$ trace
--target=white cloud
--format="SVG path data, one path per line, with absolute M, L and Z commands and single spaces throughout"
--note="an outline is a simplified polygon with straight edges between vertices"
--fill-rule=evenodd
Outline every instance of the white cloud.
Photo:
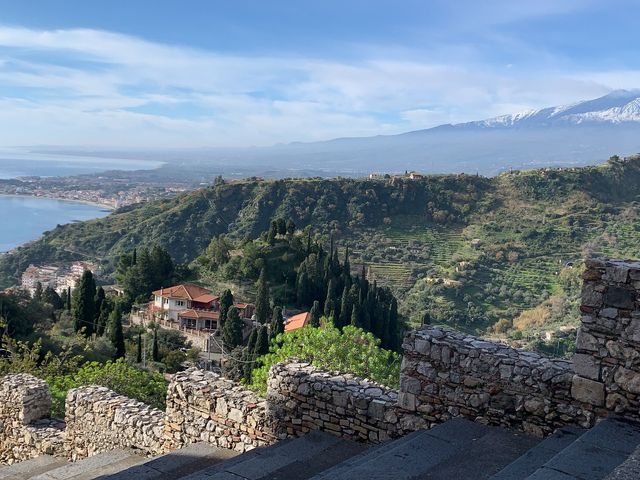
M 415 52 L 412 58 L 375 57 L 373 47 L 362 60 L 349 62 L 281 56 L 259 57 L 226 55 L 185 47 L 159 44 L 126 35 L 87 29 L 45 31 L 0 26 L 0 145 L 60 144 L 145 147 L 268 144 L 298 140 L 307 141 L 336 137 L 400 132 L 447 123 L 474 120 L 525 109 L 575 101 L 605 93 L 610 86 L 627 86 L 640 77 L 640 72 L 584 73 L 580 76 L 554 71 L 495 68 L 468 61 L 469 50 L 465 48 L 465 60 L 435 61 Z

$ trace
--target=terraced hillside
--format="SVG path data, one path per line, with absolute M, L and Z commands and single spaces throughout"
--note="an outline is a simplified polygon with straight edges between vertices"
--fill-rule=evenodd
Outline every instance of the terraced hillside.
M 337 179 L 333 180 L 313 179 L 267 181 L 254 180 L 213 186 L 166 200 L 125 208 L 99 220 L 57 227 L 39 240 L 0 259 L 0 273 L 6 286 L 15 282 L 22 269 L 29 264 L 91 257 L 100 261 L 108 274 L 119 254 L 136 246 L 164 245 L 178 262 L 190 263 L 199 256 L 213 237 L 223 234 L 237 245 L 264 232 L 273 218 L 292 219 L 299 229 L 311 228 L 318 241 L 328 243 L 332 234 L 343 252 L 349 245 L 353 269 L 364 263 L 369 277 L 393 288 L 401 301 L 400 310 L 410 322 L 422 321 L 426 312 L 432 322 L 450 323 L 469 331 L 527 331 L 575 322 L 575 303 L 581 259 L 588 255 L 638 257 L 640 242 L 640 158 L 613 158 L 604 164 L 594 167 L 513 172 L 492 178 L 464 175 L 431 176 L 424 179 L 392 178 L 373 180 Z

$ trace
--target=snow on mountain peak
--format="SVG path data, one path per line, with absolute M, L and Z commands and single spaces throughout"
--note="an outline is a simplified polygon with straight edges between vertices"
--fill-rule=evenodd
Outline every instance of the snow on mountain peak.
M 485 120 L 460 124 L 460 126 L 487 128 L 532 127 L 548 126 L 562 124 L 609 123 L 616 124 L 626 122 L 640 122 L 640 90 L 615 90 L 604 96 L 594 99 L 561 106 L 549 107 L 537 110 L 529 110 L 513 114 L 499 116 Z

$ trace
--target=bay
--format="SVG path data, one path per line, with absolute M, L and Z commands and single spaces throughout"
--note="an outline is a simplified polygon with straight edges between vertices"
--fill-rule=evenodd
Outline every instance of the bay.
M 75 202 L 38 197 L 0 196 L 0 252 L 5 252 L 27 242 L 38 239 L 44 232 L 53 229 L 56 225 L 102 217 L 106 216 L 110 212 L 103 207 Z

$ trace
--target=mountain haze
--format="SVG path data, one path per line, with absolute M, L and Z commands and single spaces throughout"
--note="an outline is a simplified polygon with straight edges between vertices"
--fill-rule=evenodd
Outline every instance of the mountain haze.
M 361 176 L 372 172 L 393 173 L 415 170 L 425 173 L 466 173 L 490 176 L 507 170 L 559 166 L 579 166 L 595 164 L 612 155 L 626 156 L 640 152 L 640 90 L 618 90 L 599 98 L 567 105 L 551 107 L 454 125 L 449 124 L 395 135 L 344 138 L 308 143 L 297 142 L 266 147 L 226 148 L 210 148 L 137 152 L 118 152 L 118 156 L 166 161 L 167 165 L 158 172 L 166 171 L 168 179 L 192 170 L 205 179 L 211 173 L 239 177 L 257 175 L 272 178 L 314 176 Z M 90 155 L 114 156 L 114 152 L 94 152 Z M 88 153 L 80 150 L 66 149 L 65 154 Z

